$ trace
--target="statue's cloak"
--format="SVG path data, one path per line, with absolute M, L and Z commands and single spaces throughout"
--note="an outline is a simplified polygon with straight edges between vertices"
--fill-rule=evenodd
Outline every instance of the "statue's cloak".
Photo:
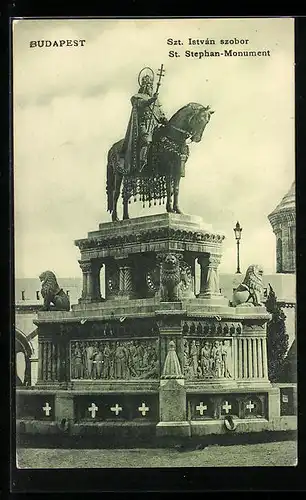
M 139 162 L 139 130 L 138 109 L 137 100 L 132 98 L 132 108 L 125 137 L 120 156 L 124 161 L 122 174 L 127 175 L 131 175 L 135 174 L 138 170 Z
M 140 140 L 140 124 L 145 125 L 149 134 L 151 134 L 159 122 L 160 119 L 164 117 L 164 114 L 157 98 L 155 105 L 148 105 L 148 101 L 152 100 L 150 95 L 139 93 L 131 97 L 132 108 L 130 117 L 120 156 L 124 161 L 122 174 L 133 176 L 139 174 L 141 169 L 140 152 L 141 147 Z

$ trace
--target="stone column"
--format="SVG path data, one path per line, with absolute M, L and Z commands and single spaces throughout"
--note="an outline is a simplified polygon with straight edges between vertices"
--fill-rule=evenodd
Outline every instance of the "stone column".
M 59 373 L 60 373 L 59 366 L 60 354 L 58 347 L 58 343 L 51 339 L 47 338 L 40 338 L 38 348 L 39 348 L 38 359 L 38 368 L 37 385 L 52 385 L 60 380 Z
M 78 301 L 82 302 L 92 302 L 101 301 L 100 282 L 100 271 L 103 264 L 100 262 L 93 260 L 83 260 L 79 261 L 79 262 L 83 275 L 83 286 L 81 299 Z
M 43 380 L 43 343 L 39 338 L 38 345 L 38 375 L 37 382 L 38 384 L 42 382 Z
M 119 265 L 119 298 L 132 298 L 134 294 L 134 287 L 132 270 L 132 266 L 131 262 L 127 259 L 120 259 L 118 263 Z
M 267 349 L 267 340 L 265 336 L 262 340 L 263 346 L 263 374 L 264 378 L 268 378 L 268 366 Z
M 267 358 L 266 337 L 262 336 L 257 336 L 253 337 L 250 336 L 246 337 L 241 337 L 237 338 L 236 343 L 237 369 L 237 379 L 246 381 L 252 379 L 253 382 L 265 380 L 268 381 Z
M 199 297 L 208 298 L 216 296 L 221 296 L 220 292 L 219 281 L 218 268 L 221 259 L 221 255 L 217 254 L 206 254 L 197 258 L 201 268 L 201 273 L 200 292 Z

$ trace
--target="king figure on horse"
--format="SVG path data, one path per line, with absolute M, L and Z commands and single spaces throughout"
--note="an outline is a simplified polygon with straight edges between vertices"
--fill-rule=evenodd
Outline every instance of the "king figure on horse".
M 167 121 L 156 92 L 153 96 L 153 89 L 154 75 L 147 72 L 142 76 L 140 75 L 150 68 L 144 68 L 139 76 L 140 87 L 138 93 L 131 97 L 132 110 L 126 134 L 120 154 L 122 169 L 122 173 L 126 175 L 137 175 L 144 167 L 147 161 L 148 149 L 152 142 L 153 132 L 158 125 L 166 125 Z
M 200 142 L 203 132 L 213 112 L 210 107 L 195 103 L 190 103 L 180 109 L 168 121 L 163 111 L 158 98 L 158 92 L 164 72 L 162 64 L 158 74 L 159 78 L 155 92 L 153 95 L 154 72 L 149 68 L 144 68 L 138 76 L 139 92 L 131 97 L 132 109 L 125 138 L 114 144 L 108 152 L 107 179 L 107 188 L 108 210 L 112 215 L 112 221 L 118 221 L 117 210 L 117 204 L 122 185 L 123 211 L 123 219 L 129 219 L 128 204 L 132 196 L 136 202 L 138 198 L 145 205 L 146 201 L 150 206 L 159 200 L 160 204 L 166 200 L 166 208 L 167 212 L 181 213 L 178 202 L 180 178 L 185 175 L 185 164 L 189 155 L 189 149 L 186 141 L 195 142 Z

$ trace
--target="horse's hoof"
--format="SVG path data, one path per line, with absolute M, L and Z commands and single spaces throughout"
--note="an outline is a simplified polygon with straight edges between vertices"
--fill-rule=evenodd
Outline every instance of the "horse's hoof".
M 173 212 L 178 214 L 182 214 L 182 212 L 178 207 L 174 207 L 173 210 Z
M 174 211 L 170 205 L 167 205 L 166 207 L 166 211 L 169 213 L 173 213 Z
M 112 217 L 112 222 L 119 222 L 119 218 L 117 216 L 113 216 L 115 217 Z
M 129 216 L 123 216 L 123 220 L 129 220 L 130 219 Z

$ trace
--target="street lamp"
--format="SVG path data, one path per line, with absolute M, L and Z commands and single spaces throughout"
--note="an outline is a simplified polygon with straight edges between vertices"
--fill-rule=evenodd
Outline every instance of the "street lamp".
M 235 236 L 237 245 L 237 269 L 236 274 L 241 274 L 240 267 L 240 259 L 239 248 L 241 237 L 242 228 L 239 223 L 238 220 L 234 229 L 233 228 Z

